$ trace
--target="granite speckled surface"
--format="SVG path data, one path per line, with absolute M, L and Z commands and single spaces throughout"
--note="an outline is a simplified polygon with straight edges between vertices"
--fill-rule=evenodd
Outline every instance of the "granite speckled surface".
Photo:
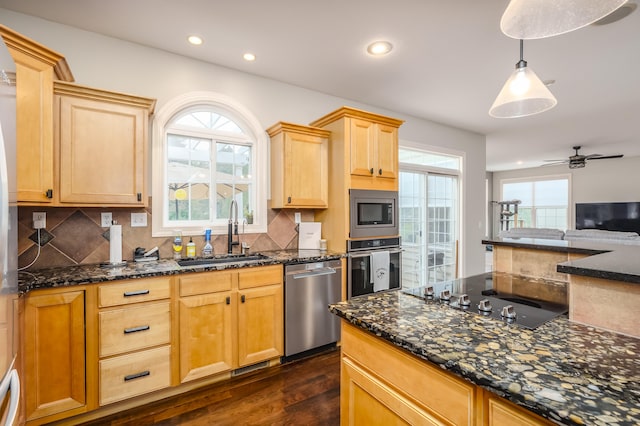
M 586 254 L 590 256 L 581 259 L 560 263 L 557 267 L 557 272 L 632 283 L 640 283 L 640 247 L 620 244 L 610 244 L 593 241 L 574 241 L 519 238 L 497 238 L 489 240 L 482 240 L 483 244 L 561 252 Z
M 252 267 L 276 264 L 290 264 L 316 262 L 342 258 L 346 254 L 328 251 L 308 250 L 280 250 L 278 251 L 265 251 L 259 253 L 268 257 L 262 259 L 249 261 L 241 260 L 227 263 L 182 267 L 174 259 L 161 259 L 157 261 L 141 262 L 128 262 L 120 267 L 104 267 L 99 264 L 91 264 L 24 271 L 19 273 L 19 293 L 24 294 L 32 290 L 130 279 L 198 272 L 213 271 L 232 268 Z M 224 256 L 215 256 L 215 258 Z
M 417 356 L 559 424 L 592 425 L 640 425 L 640 340 L 630 337 L 570 322 L 564 315 L 533 330 L 526 329 L 497 320 L 429 303 L 398 291 L 355 298 L 330 306 L 330 311 L 355 325 L 372 333 Z

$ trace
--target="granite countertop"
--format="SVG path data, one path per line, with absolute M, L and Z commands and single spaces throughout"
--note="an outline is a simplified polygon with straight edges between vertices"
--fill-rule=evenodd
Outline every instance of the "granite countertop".
M 173 259 L 161 259 L 156 261 L 138 262 L 127 262 L 123 266 L 115 267 L 105 267 L 98 264 L 87 264 L 19 272 L 19 294 L 25 294 L 32 290 L 130 279 L 198 272 L 214 271 L 223 269 L 262 266 L 276 264 L 292 264 L 314 262 L 344 258 L 344 253 L 314 250 L 280 250 L 278 251 L 265 251 L 258 253 L 267 257 L 256 260 L 241 260 L 234 262 L 192 266 L 181 266 Z
M 483 244 L 552 251 L 571 253 L 585 254 L 589 256 L 576 260 L 569 261 L 558 264 L 557 271 L 563 273 L 620 281 L 630 283 L 640 283 L 640 246 L 608 243 L 597 241 L 575 241 L 520 238 L 497 238 L 489 240 L 482 240 Z
M 561 316 L 533 330 L 526 329 L 497 320 L 425 302 L 400 290 L 355 298 L 329 306 L 331 311 L 345 320 L 386 340 L 406 351 L 470 381 L 531 411 L 560 424 L 621 425 L 640 425 L 640 340 L 630 337 L 571 322 L 565 316 Z

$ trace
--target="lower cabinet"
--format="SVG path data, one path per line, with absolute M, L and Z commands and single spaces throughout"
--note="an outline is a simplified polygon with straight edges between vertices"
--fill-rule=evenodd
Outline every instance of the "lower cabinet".
M 34 292 L 25 297 L 23 320 L 24 329 L 23 340 L 24 379 L 23 390 L 26 420 L 29 421 L 61 413 L 71 416 L 86 411 L 85 364 L 85 290 L 67 289 L 61 290 L 45 290 Z
M 180 382 L 187 382 L 242 367 L 277 358 L 283 354 L 283 292 L 282 287 L 283 273 L 281 265 L 183 275 L 177 278 L 179 285 L 179 324 Z
M 483 389 L 427 363 L 358 328 L 343 321 L 342 326 L 341 398 L 340 403 L 342 425 L 367 425 L 408 424 L 433 425 L 508 425 L 513 426 L 552 425 L 547 420 Z

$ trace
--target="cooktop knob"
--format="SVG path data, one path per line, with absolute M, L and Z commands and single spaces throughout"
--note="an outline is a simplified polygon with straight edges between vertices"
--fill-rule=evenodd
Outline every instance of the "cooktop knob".
M 466 293 L 459 296 L 459 305 L 463 307 L 468 307 L 471 305 L 471 301 L 468 295 Z
M 490 312 L 492 311 L 492 307 L 491 303 L 489 299 L 482 299 L 481 301 L 480 299 L 478 306 L 478 310 L 482 312 Z
M 434 290 L 433 286 L 430 286 L 426 287 L 424 294 L 427 299 L 433 299 L 434 295 Z
M 501 317 L 507 319 L 507 320 L 511 319 L 512 320 L 516 318 L 516 313 L 513 306 L 512 305 L 508 305 L 503 307 L 501 313 Z
M 451 298 L 451 294 L 449 290 L 445 290 L 440 293 L 440 300 L 446 303 L 448 303 L 449 302 Z

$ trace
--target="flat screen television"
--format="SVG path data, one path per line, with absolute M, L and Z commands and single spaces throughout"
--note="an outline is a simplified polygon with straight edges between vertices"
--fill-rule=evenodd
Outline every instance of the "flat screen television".
M 616 202 L 612 203 L 576 203 L 576 229 L 595 229 L 615 231 L 634 232 L 640 233 L 640 202 Z

